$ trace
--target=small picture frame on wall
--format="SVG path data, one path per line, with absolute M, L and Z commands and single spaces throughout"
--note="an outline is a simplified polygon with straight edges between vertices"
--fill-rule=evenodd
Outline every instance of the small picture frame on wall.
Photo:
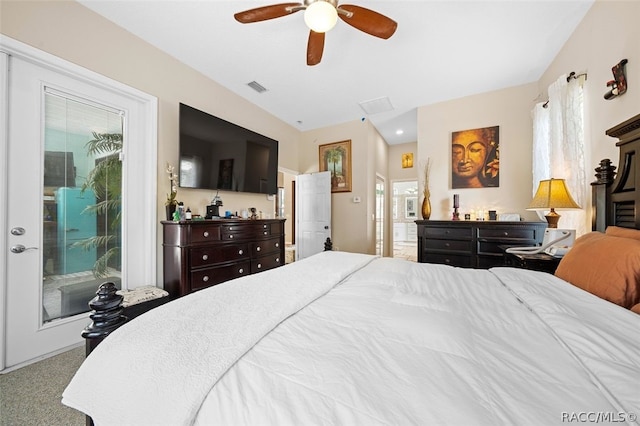
M 413 168 L 413 153 L 405 153 L 403 154 L 402 155 L 402 168 Z
M 339 142 L 324 144 L 319 146 L 319 171 L 330 171 L 331 175 L 331 192 L 352 192 L 351 149 L 351 139 Z

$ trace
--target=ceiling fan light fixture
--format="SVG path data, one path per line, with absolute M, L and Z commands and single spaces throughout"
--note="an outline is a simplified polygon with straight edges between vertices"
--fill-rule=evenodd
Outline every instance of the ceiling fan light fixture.
M 338 18 L 338 14 L 336 8 L 330 3 L 324 0 L 318 0 L 308 5 L 304 13 L 304 19 L 307 26 L 313 31 L 319 33 L 323 33 L 329 31 L 336 25 Z

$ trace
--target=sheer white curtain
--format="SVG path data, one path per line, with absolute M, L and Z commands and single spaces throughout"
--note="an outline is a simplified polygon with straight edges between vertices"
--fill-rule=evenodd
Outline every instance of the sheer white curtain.
M 567 76 L 563 75 L 548 88 L 549 101 L 545 109 L 542 104 L 536 104 L 532 112 L 533 118 L 533 178 L 532 195 L 536 190 L 541 179 L 560 178 L 565 179 L 568 188 L 574 199 L 583 208 L 579 210 L 569 210 L 557 211 L 562 216 L 559 223 L 560 228 L 576 229 L 577 235 L 581 235 L 588 231 L 588 219 L 586 214 L 587 192 L 587 185 L 585 168 L 584 109 L 582 78 L 567 80 Z

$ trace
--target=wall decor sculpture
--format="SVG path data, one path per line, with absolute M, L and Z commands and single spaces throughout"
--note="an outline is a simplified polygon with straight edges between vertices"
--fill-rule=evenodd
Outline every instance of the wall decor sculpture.
M 607 82 L 607 87 L 611 87 L 609 91 L 604 94 L 604 99 L 609 100 L 613 99 L 625 93 L 627 89 L 626 73 L 625 66 L 628 61 L 627 59 L 623 59 L 617 64 L 612 68 L 614 79 Z

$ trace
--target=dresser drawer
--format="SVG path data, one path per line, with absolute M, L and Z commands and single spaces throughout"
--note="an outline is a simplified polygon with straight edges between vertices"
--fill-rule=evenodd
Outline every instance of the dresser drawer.
M 192 243 L 199 243 L 215 241 L 220 241 L 220 227 L 217 225 L 206 225 L 204 226 L 192 226 L 191 230 L 191 234 L 190 238 Z
M 284 259 L 281 258 L 280 253 L 273 253 L 268 255 L 259 257 L 251 262 L 251 273 L 254 273 L 274 268 L 280 266 L 284 263 Z
M 429 263 L 433 263 L 444 264 L 452 266 L 463 267 L 472 267 L 472 257 L 469 255 L 441 254 L 429 253 L 425 253 L 422 258 L 422 262 Z
M 432 239 L 428 239 L 424 241 L 424 246 L 428 251 L 432 250 L 445 251 L 454 251 L 466 253 L 471 253 L 472 247 L 472 241 L 456 240 L 446 240 Z
M 191 267 L 196 268 L 213 264 L 240 260 L 249 258 L 250 253 L 247 244 L 225 244 L 225 245 L 201 247 L 190 249 Z
M 277 237 L 261 241 L 254 242 L 249 244 L 252 256 L 259 256 L 263 254 L 274 252 L 280 252 L 282 247 L 281 238 Z
M 253 239 L 255 234 L 242 231 L 237 231 L 239 232 L 221 232 L 221 240 L 224 241 L 237 241 L 248 240 Z
M 208 287 L 226 281 L 249 274 L 251 263 L 248 261 L 228 265 L 191 271 L 191 291 L 193 291 Z
M 471 240 L 473 235 L 471 227 L 430 227 L 426 226 L 424 230 L 423 236 L 427 238 L 444 239 L 452 239 Z
M 536 240 L 536 230 L 531 228 L 526 228 L 522 227 L 516 228 L 508 228 L 493 227 L 489 228 L 478 228 L 478 238 L 493 239 L 504 241 L 512 239 L 519 240 Z

